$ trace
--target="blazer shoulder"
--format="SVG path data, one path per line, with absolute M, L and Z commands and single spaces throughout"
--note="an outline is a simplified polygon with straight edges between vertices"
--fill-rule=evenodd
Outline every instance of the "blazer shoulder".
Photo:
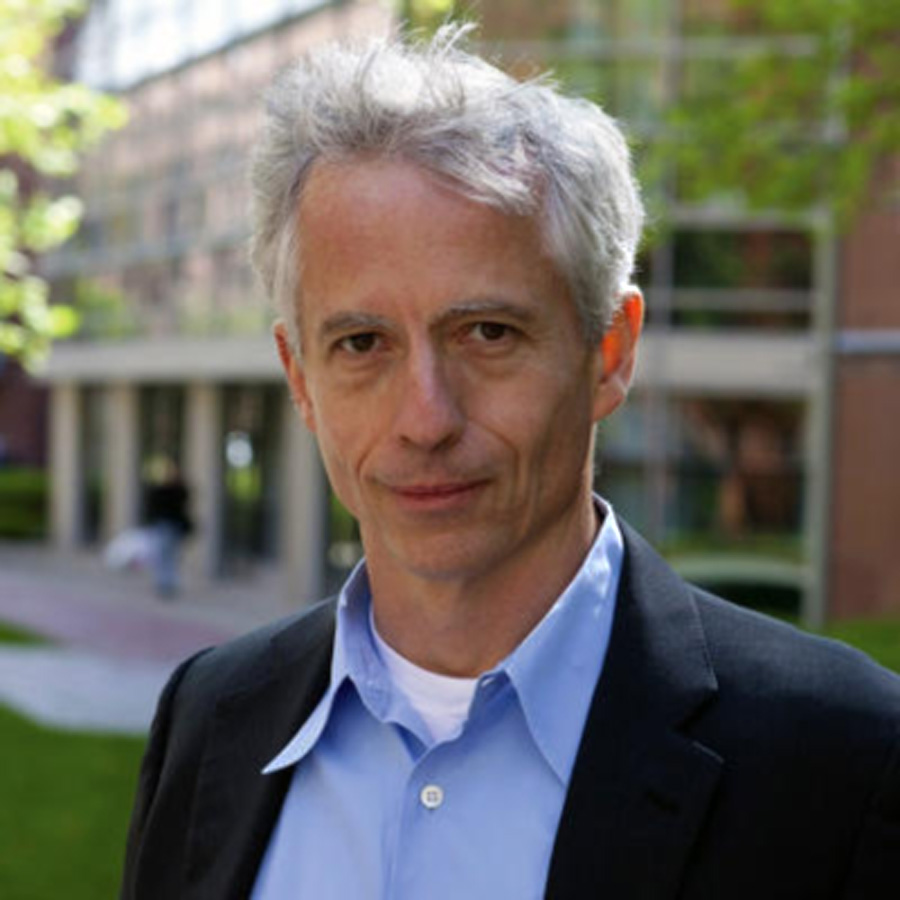
M 267 625 L 219 646 L 202 651 L 184 662 L 176 669 L 162 693 L 152 728 L 147 757 L 155 761 L 155 765 L 178 769 L 195 765 L 200 748 L 204 745 L 217 712 L 232 702 L 254 704 L 254 694 L 262 701 L 304 706 L 315 701 L 327 686 L 334 627 L 334 600 L 327 600 L 310 609 Z
M 900 733 L 900 676 L 881 666 L 864 653 L 839 641 L 805 632 L 792 625 L 735 605 L 691 586 L 691 592 L 702 621 L 712 663 L 724 696 L 757 697 L 769 707 L 780 705 L 789 714 L 816 713 L 829 720 L 861 725 L 866 722 L 878 732 L 895 737 Z
M 321 665 L 323 659 L 330 656 L 334 635 L 336 598 L 331 597 L 308 609 L 275 621 L 195 656 L 186 670 L 180 673 L 179 696 L 195 696 L 204 703 L 237 693 L 269 677 L 282 666 Z

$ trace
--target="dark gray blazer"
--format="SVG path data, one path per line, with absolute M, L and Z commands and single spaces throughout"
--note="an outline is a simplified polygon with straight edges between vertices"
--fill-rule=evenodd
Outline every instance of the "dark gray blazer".
M 626 554 L 608 658 L 593 699 L 558 830 L 546 890 L 546 898 L 620 900 L 804 900 L 897 898 L 900 894 L 900 680 L 857 652 L 738 608 L 687 585 L 632 531 L 625 526 Z M 334 604 L 328 601 L 309 612 L 193 658 L 178 669 L 162 695 L 142 770 L 129 838 L 122 897 L 131 900 L 237 900 L 248 897 L 292 773 L 258 774 L 312 711 L 327 686 L 334 625 Z

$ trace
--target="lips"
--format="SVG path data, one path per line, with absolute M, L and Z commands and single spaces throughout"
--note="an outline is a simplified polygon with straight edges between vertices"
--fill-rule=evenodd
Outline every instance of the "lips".
M 411 509 L 449 509 L 458 507 L 468 502 L 487 484 L 487 479 L 398 485 L 389 487 L 391 491 L 404 507 Z
M 471 481 L 473 482 L 449 483 L 405 486 L 392 488 L 396 493 L 413 498 L 422 498 L 451 496 L 469 491 L 483 484 L 483 481 Z

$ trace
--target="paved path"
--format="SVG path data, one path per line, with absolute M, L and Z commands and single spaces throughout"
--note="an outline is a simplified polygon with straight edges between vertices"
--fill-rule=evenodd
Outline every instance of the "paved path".
M 144 573 L 107 571 L 92 555 L 61 555 L 41 546 L 0 543 L 0 622 L 18 625 L 50 639 L 51 646 L 0 645 L 0 701 L 45 725 L 62 728 L 125 733 L 143 733 L 149 725 L 159 690 L 177 662 L 196 650 L 223 641 L 293 610 L 283 601 L 283 588 L 270 573 L 250 580 L 213 585 L 189 581 L 178 600 L 162 602 L 155 597 Z
M 169 664 L 157 661 L 114 659 L 67 648 L 39 648 L 8 646 L 0 649 L 0 701 L 25 714 L 35 722 L 51 727 L 76 730 L 136 734 L 145 732 L 153 714 L 156 698 L 171 668 Z

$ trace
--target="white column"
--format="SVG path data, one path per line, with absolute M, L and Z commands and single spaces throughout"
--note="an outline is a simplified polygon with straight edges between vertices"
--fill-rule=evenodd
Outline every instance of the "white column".
M 130 383 L 112 383 L 107 388 L 105 397 L 104 424 L 106 451 L 105 484 L 104 499 L 105 505 L 103 521 L 107 539 L 137 524 L 139 513 L 139 393 L 136 386 Z
M 51 537 L 53 544 L 60 549 L 71 550 L 78 546 L 84 488 L 82 478 L 80 430 L 83 424 L 80 420 L 79 390 L 76 383 L 67 382 L 54 384 L 51 391 L 50 418 L 50 515 Z
M 222 471 L 221 399 L 218 386 L 210 383 L 194 383 L 187 386 L 185 410 L 185 439 L 183 475 L 190 492 L 190 511 L 196 527 L 186 553 L 185 566 L 188 573 L 209 578 L 216 576 L 221 556 Z
M 322 598 L 324 587 L 324 570 L 326 546 L 324 505 L 325 489 L 325 476 L 314 437 L 308 431 L 285 393 L 287 408 L 283 421 L 281 454 L 283 483 L 281 492 L 279 557 L 282 561 L 287 602 L 292 605 L 303 606 Z
M 817 234 L 814 259 L 814 310 L 813 333 L 816 341 L 817 379 L 807 401 L 806 484 L 804 535 L 808 556 L 808 577 L 801 603 L 801 620 L 808 628 L 821 629 L 827 622 L 829 610 L 829 587 L 830 543 L 832 523 L 831 508 L 833 485 L 833 443 L 835 376 L 835 359 L 834 338 L 837 309 L 839 242 L 829 221 Z

